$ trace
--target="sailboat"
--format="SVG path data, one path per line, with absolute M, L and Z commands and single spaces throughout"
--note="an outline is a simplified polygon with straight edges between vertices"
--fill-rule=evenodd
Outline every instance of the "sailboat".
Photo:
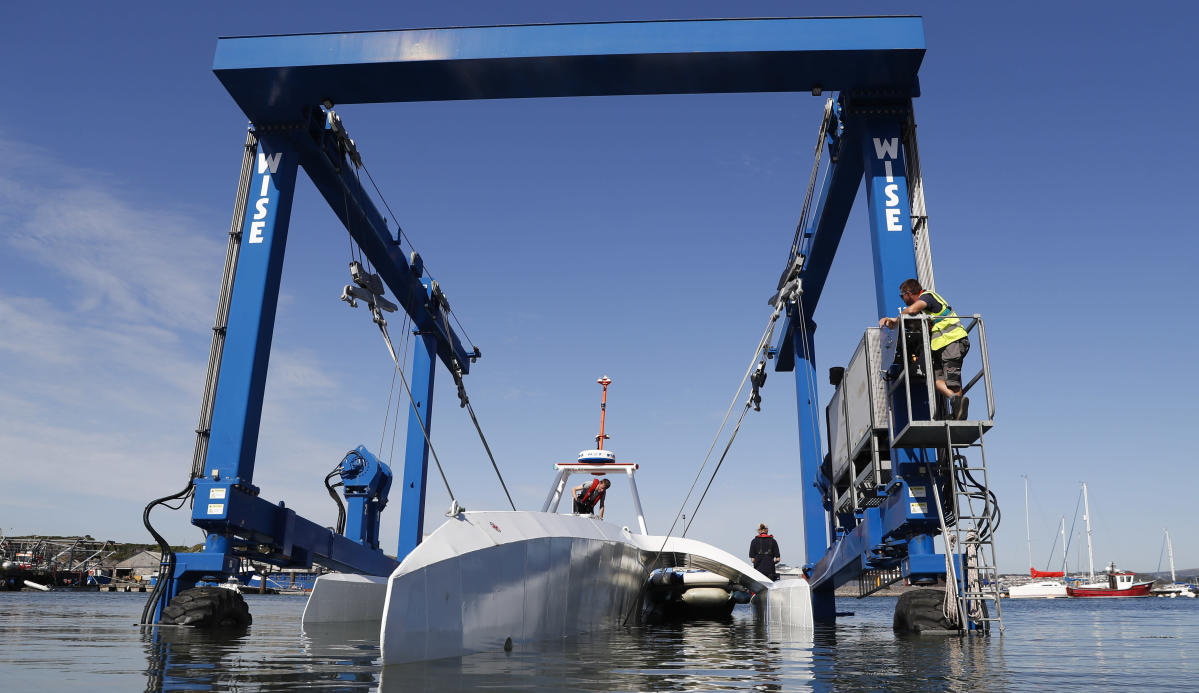
M 1088 554 L 1091 583 L 1067 587 L 1067 596 L 1079 598 L 1110 597 L 1138 597 L 1149 596 L 1153 581 L 1136 582 L 1135 573 L 1117 570 L 1114 561 L 1109 565 L 1106 580 L 1095 581 L 1088 494 L 1085 481 L 1082 488 L 1084 503 L 1084 518 L 1086 522 Z
M 1063 550 L 1063 571 L 1040 571 L 1033 567 L 1030 523 L 1029 518 L 1028 487 L 1028 478 L 1024 476 L 1026 520 L 1026 534 L 1031 578 L 1057 578 L 1048 580 L 1044 579 L 1024 584 L 1008 587 L 1008 596 L 1013 599 L 1032 598 L 1063 598 L 1067 596 L 1064 579 L 1066 558 L 1065 551 L 1064 524 L 1064 516 L 1061 521 L 1059 530 L 1062 534 Z
M 1153 588 L 1150 593 L 1154 596 L 1160 596 L 1173 598 L 1181 596 L 1183 597 L 1194 598 L 1196 595 L 1190 585 L 1178 583 L 1175 570 L 1173 551 L 1169 531 L 1165 528 L 1165 541 L 1169 563 L 1171 579 L 1171 584 L 1166 586 Z

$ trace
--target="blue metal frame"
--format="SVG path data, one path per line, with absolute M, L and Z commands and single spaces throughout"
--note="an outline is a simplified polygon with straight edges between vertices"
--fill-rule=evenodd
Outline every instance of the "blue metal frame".
M 239 556 L 250 555 L 283 565 L 307 565 L 315 556 L 346 569 L 380 574 L 396 563 L 377 550 L 377 519 L 383 503 L 370 504 L 370 491 L 357 492 L 350 522 L 357 542 L 333 533 L 260 498 L 252 482 L 263 393 L 296 170 L 301 165 L 409 315 L 421 340 L 413 359 L 412 393 L 416 407 L 410 417 L 403 478 L 399 554 L 402 558 L 422 537 L 435 356 L 452 372 L 465 375 L 478 352 L 467 352 L 446 321 L 448 309 L 437 286 L 424 277 L 419 257 L 406 258 L 356 176 L 355 153 L 335 117 L 319 104 L 631 94 L 835 91 L 903 101 L 919 94 L 917 73 L 924 54 L 923 21 L 918 17 L 852 18 L 710 20 L 484 27 L 226 38 L 218 40 L 213 71 L 253 123 L 262 147 L 241 246 L 204 478 L 198 481 L 193 522 L 209 531 L 206 553 L 181 556 L 175 575 L 189 580 L 202 573 L 232 572 Z M 801 453 L 809 558 L 843 531 L 825 516 L 820 478 L 820 423 L 810 316 L 815 309 L 864 169 L 870 171 L 869 197 L 873 227 L 890 228 L 895 214 L 885 202 L 898 193 L 906 206 L 906 191 L 890 191 L 860 133 L 845 138 L 836 128 L 829 136 L 835 159 L 822 189 L 814 225 L 806 233 L 803 277 L 807 316 L 789 313 L 778 369 L 798 368 Z M 880 287 L 907 270 L 896 243 L 886 235 L 876 239 L 876 279 Z M 342 472 L 364 475 L 385 498 L 390 478 L 361 447 L 360 466 Z M 889 526 L 899 510 L 884 504 L 873 527 Z M 897 121 L 884 119 L 866 132 L 891 133 Z M 891 531 L 893 535 L 911 525 L 908 517 Z M 878 543 L 881 537 L 864 535 L 861 540 Z
M 917 74 L 925 49 L 922 19 L 916 16 L 772 19 L 734 19 L 474 27 L 222 38 L 217 45 L 213 71 L 249 118 L 256 123 L 290 121 L 301 118 L 303 109 L 328 99 L 337 104 L 476 99 L 652 94 L 874 90 L 911 95 L 918 89 Z
M 423 433 L 430 430 L 432 419 L 432 406 L 435 376 L 433 355 L 436 344 L 433 337 L 421 334 L 416 342 L 413 355 L 411 385 L 412 405 L 409 410 L 400 514 L 400 531 L 396 556 L 404 556 L 416 548 L 423 538 L 429 449 Z
M 814 369 L 804 346 L 810 351 L 813 316 L 858 188 L 863 179 L 870 225 L 877 317 L 895 315 L 903 304 L 897 292 L 901 281 L 918 275 L 910 220 L 902 128 L 910 113 L 910 100 L 849 93 L 840 94 L 828 140 L 830 159 L 811 222 L 803 232 L 799 253 L 806 258 L 798 275 L 802 282 L 802 313 L 791 307 L 776 346 L 776 370 L 795 370 L 801 430 L 801 466 L 805 497 L 804 515 L 808 573 L 816 600 L 816 617 L 828 616 L 832 590 L 869 570 L 900 567 L 904 576 L 916 582 L 929 582 L 945 575 L 945 557 L 935 552 L 932 536 L 940 529 L 937 514 L 920 512 L 932 498 L 912 496 L 911 485 L 928 487 L 933 481 L 929 471 L 936 458 L 933 450 L 891 448 L 894 479 L 879 506 L 864 508 L 845 518 L 831 512 L 828 479 L 822 470 L 823 451 L 804 423 L 823 421 L 816 399 Z M 913 401 L 914 412 L 930 412 L 928 401 Z M 911 396 L 925 400 L 923 390 Z M 896 399 L 908 394 L 897 391 Z
M 270 352 L 292 201 L 299 159 L 289 141 L 282 136 L 259 135 L 259 147 L 240 246 L 240 251 L 214 408 L 205 472 L 206 477 L 233 480 L 238 483 L 252 484 L 263 396 Z M 195 517 L 203 509 L 197 506 Z

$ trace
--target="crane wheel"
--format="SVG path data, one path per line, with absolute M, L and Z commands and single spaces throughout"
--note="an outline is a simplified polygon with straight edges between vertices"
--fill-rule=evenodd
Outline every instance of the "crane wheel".
M 958 628 L 956 624 L 946 619 L 943 614 L 945 591 L 936 589 L 916 589 L 901 594 L 896 604 L 892 629 L 897 633 L 943 632 L 948 631 L 957 632 Z
M 253 621 L 243 595 L 233 590 L 217 587 L 199 587 L 182 591 L 176 595 L 162 612 L 160 624 L 167 625 L 180 625 L 206 629 L 232 629 L 248 627 Z

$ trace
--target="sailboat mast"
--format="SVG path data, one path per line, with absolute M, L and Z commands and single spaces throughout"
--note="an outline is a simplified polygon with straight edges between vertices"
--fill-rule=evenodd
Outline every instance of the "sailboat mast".
M 1171 582 L 1176 583 L 1175 569 L 1173 552 L 1168 527 L 1165 531 L 1166 544 L 1171 574 Z
M 1064 530 L 1064 516 L 1061 516 L 1059 528 L 1063 550 L 1062 566 L 1063 570 L 1063 575 L 1068 575 L 1067 557 L 1066 548 L 1066 538 Z
M 1029 515 L 1029 504 L 1028 481 L 1027 475 L 1022 475 L 1024 482 L 1025 510 L 1026 518 L 1026 533 L 1030 571 L 1034 566 L 1032 553 L 1030 524 Z
M 1092 532 L 1090 520 L 1089 503 L 1086 483 L 1082 482 L 1082 487 L 1084 503 L 1084 516 L 1087 540 L 1088 554 L 1090 577 L 1093 581 L 1094 577 L 1094 570 L 1092 544 Z

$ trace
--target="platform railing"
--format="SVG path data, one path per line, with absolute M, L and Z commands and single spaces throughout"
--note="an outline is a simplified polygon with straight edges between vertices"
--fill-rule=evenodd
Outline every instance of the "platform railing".
M 908 396 L 904 397 L 908 422 L 927 419 L 915 418 L 912 404 L 913 381 L 912 366 L 916 364 L 906 336 L 910 330 L 919 330 L 920 350 L 916 355 L 925 377 L 925 386 L 929 408 L 929 421 L 934 418 L 941 395 L 935 388 L 930 332 L 930 324 L 933 317 L 925 315 L 902 315 L 897 329 L 893 330 L 889 338 L 899 340 L 895 348 L 901 357 L 902 370 L 888 386 L 888 399 L 894 401 L 892 396 L 901 385 Z M 979 368 L 967 380 L 966 373 L 967 364 L 973 361 L 968 354 L 963 363 L 963 380 L 962 395 L 966 396 L 981 381 L 984 387 L 987 413 L 985 420 L 994 420 L 995 410 L 984 322 L 979 314 L 956 316 L 971 342 L 971 353 L 977 346 Z

